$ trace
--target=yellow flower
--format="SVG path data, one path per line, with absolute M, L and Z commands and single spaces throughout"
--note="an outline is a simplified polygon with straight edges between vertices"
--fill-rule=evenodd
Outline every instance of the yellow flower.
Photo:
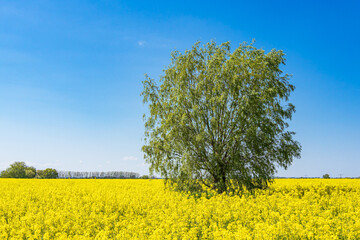
M 61 179 L 49 180 L 27 179 L 0 179 L 0 239 L 171 239 L 320 239 L 360 239 L 360 199 L 360 179 L 279 179 L 266 191 L 257 191 L 255 195 L 231 196 L 215 194 L 209 199 L 203 196 L 196 199 L 187 195 L 165 189 L 163 180 L 107 180 L 95 179 L 81 180 Z

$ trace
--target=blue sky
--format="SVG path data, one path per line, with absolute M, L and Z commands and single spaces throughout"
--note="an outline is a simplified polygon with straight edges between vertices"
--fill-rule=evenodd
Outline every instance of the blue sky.
M 198 40 L 204 43 L 214 39 L 218 42 L 231 41 L 233 50 L 239 43 L 256 39 L 255 46 L 268 51 L 274 48 L 284 50 L 288 59 L 283 71 L 293 74 L 292 82 L 297 87 L 291 98 L 297 109 L 290 127 L 297 133 L 296 138 L 302 145 L 302 158 L 294 160 L 293 164 L 287 171 L 279 170 L 278 176 L 322 176 L 325 172 L 334 177 L 345 176 L 360 177 L 360 137 L 360 75 L 359 66 L 360 18 L 358 13 L 360 6 L 356 1 L 198 1 L 47 1 L 0 1 L 0 169 L 6 169 L 13 161 L 23 161 L 40 169 L 51 167 L 61 170 L 121 170 L 148 173 L 141 150 L 144 127 L 141 115 L 146 111 L 140 96 L 145 72 L 155 79 L 169 63 L 171 51 L 188 49 Z

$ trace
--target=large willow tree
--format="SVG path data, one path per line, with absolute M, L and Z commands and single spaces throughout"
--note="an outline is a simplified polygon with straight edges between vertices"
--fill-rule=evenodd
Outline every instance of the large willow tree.
M 296 88 L 289 83 L 289 75 L 283 73 L 280 67 L 286 63 L 283 51 L 272 50 L 266 54 L 264 50 L 255 48 L 252 44 L 242 44 L 231 53 L 229 41 L 218 46 L 214 41 L 202 46 L 198 43 L 183 53 L 176 51 L 172 53 L 171 63 L 165 70 L 159 81 L 155 81 L 147 76 L 143 83 L 143 91 L 144 103 L 148 105 L 149 111 L 145 116 L 145 144 L 143 148 L 146 162 L 150 164 L 150 171 L 160 174 L 181 190 L 200 191 L 204 185 L 220 192 L 232 192 L 245 189 L 263 188 L 267 186 L 276 172 L 277 167 L 287 168 L 291 164 L 294 157 L 300 157 L 301 145 L 293 139 L 294 132 L 288 131 L 288 122 L 295 111 L 294 105 L 287 103 L 290 93 Z

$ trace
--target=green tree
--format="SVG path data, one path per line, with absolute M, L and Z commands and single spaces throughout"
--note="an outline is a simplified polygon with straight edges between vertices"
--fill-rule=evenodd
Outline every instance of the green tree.
M 269 184 L 278 166 L 286 169 L 291 164 L 294 157 L 300 157 L 301 145 L 293 139 L 294 132 L 287 131 L 288 123 L 296 109 L 291 103 L 286 104 L 291 93 L 295 88 L 289 81 L 289 75 L 283 73 L 280 67 L 286 63 L 283 51 L 272 50 L 266 54 L 264 50 L 257 49 L 251 44 L 242 44 L 231 53 L 229 41 L 218 46 L 213 41 L 201 47 L 197 42 L 191 49 L 181 53 L 177 51 L 172 53 L 171 62 L 157 82 L 146 75 L 143 84 L 143 102 L 149 106 L 149 114 L 144 114 L 145 126 L 145 144 L 142 148 L 146 162 L 150 164 L 151 175 L 155 170 L 179 190 L 201 191 L 203 184 L 219 192 L 236 192 L 245 189 L 264 188 Z
M 48 168 L 44 170 L 38 170 L 37 173 L 36 178 L 45 179 L 53 179 L 58 178 L 58 173 L 55 169 L 49 168 Z
M 324 174 L 323 177 L 325 179 L 329 179 L 330 177 L 330 175 L 328 174 Z
M 4 171 L 2 171 L 0 176 L 4 178 L 31 178 L 35 177 L 36 171 L 37 170 L 33 167 L 29 167 L 24 163 L 26 162 L 13 162 L 15 163 L 11 164 L 9 168 Z

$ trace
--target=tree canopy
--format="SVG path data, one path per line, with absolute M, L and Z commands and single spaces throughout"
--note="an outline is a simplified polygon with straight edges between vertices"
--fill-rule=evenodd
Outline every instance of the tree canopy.
M 15 163 L 11 164 L 9 168 L 4 171 L 1 172 L 0 177 L 7 178 L 34 178 L 36 174 L 36 170 L 34 167 L 30 167 L 25 164 L 25 162 L 13 162 Z
M 330 175 L 328 174 L 324 174 L 323 177 L 325 179 L 330 179 Z
M 231 53 L 229 41 L 218 45 L 214 41 L 202 46 L 198 43 L 183 53 L 176 51 L 171 54 L 171 63 L 157 82 L 146 75 L 143 84 L 143 102 L 149 106 L 149 112 L 144 115 L 145 125 L 145 144 L 142 148 L 146 162 L 150 164 L 150 171 L 158 173 L 167 179 L 172 185 L 181 190 L 200 191 L 205 186 L 219 192 L 236 192 L 245 189 L 264 188 L 270 182 L 278 167 L 288 168 L 295 157 L 300 157 L 301 145 L 293 139 L 294 132 L 286 130 L 295 110 L 294 104 L 288 103 L 290 93 L 296 88 L 289 82 L 290 76 L 281 70 L 281 66 L 285 64 L 285 54 L 280 50 L 272 50 L 266 54 L 264 50 L 255 48 L 252 44 L 243 43 Z
M 43 179 L 53 179 L 58 178 L 58 173 L 56 169 L 48 168 L 44 170 L 37 170 L 36 178 Z

